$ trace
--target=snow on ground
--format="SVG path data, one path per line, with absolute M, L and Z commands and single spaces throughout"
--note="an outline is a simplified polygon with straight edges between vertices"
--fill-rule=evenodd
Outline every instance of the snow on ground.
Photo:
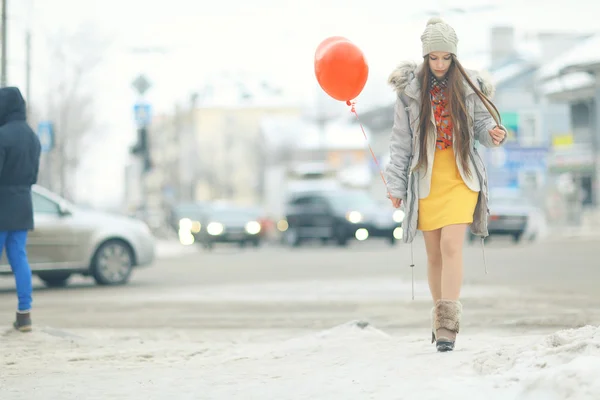
M 128 294 L 127 302 L 159 302 L 166 303 L 199 302 L 203 304 L 218 303 L 241 303 L 249 305 L 256 303 L 298 303 L 353 302 L 411 301 L 411 282 L 402 280 L 377 277 L 372 278 L 323 280 L 319 279 L 296 281 L 280 281 L 249 283 L 210 285 L 198 290 L 164 289 L 159 292 L 153 293 Z M 462 299 L 481 299 L 520 294 L 519 289 L 513 289 L 506 287 L 496 287 L 492 288 L 476 285 L 464 286 L 461 295 Z M 430 302 L 429 288 L 426 281 L 415 281 L 415 299 Z M 120 302 L 121 298 L 103 300 L 110 302 Z
M 522 333 L 528 328 L 553 326 L 579 326 L 579 321 L 599 320 L 581 307 L 573 293 L 554 293 L 553 300 L 562 307 L 549 307 L 546 293 L 529 293 L 521 289 L 466 285 L 462 296 L 467 306 L 455 353 L 437 354 L 427 330 L 429 301 L 426 282 L 415 282 L 416 302 L 410 299 L 411 282 L 383 277 L 352 279 L 341 279 L 243 283 L 199 286 L 193 282 L 172 287 L 140 286 L 121 292 L 86 291 L 85 296 L 72 297 L 75 309 L 64 308 L 64 292 L 44 291 L 34 332 L 25 334 L 0 329 L 0 400 L 28 398 L 50 400 L 108 399 L 147 400 L 266 400 L 346 400 L 363 399 L 390 400 L 467 399 L 504 400 L 600 400 L 600 327 L 590 326 L 544 334 Z M 157 245 L 161 257 L 171 257 L 198 248 L 165 243 Z M 339 322 L 355 318 L 357 314 L 367 316 L 375 325 L 354 321 L 336 326 Z M 311 329 L 313 323 L 331 329 Z M 65 327 L 88 326 L 71 330 Z
M 298 335 L 286 340 L 263 335 L 259 340 L 251 340 L 242 332 L 219 331 L 213 333 L 94 331 L 63 332 L 49 328 L 41 328 L 30 334 L 6 333 L 0 342 L 3 366 L 0 378 L 0 398 L 6 400 L 27 398 L 62 399 L 196 399 L 251 400 L 276 399 L 280 400 L 333 399 L 427 399 L 546 400 L 592 400 L 600 397 L 600 328 L 590 326 L 539 336 L 500 334 L 461 334 L 456 352 L 443 354 L 437 353 L 425 334 L 393 335 L 355 321 L 322 332 Z

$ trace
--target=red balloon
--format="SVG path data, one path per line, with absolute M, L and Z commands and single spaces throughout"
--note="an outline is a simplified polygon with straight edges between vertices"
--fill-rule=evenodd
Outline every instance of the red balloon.
M 326 93 L 336 100 L 345 101 L 350 101 L 355 99 L 362 91 L 368 78 L 369 68 L 365 57 L 363 53 L 357 46 L 347 39 L 339 36 L 334 36 L 324 40 L 317 48 L 315 55 L 315 63 L 314 67 L 317 80 L 319 84 Z
M 315 55 L 316 57 L 318 54 L 322 54 L 325 49 L 331 44 L 340 41 L 350 41 L 346 38 L 341 36 L 332 36 L 328 38 L 327 38 L 320 43 L 316 50 Z

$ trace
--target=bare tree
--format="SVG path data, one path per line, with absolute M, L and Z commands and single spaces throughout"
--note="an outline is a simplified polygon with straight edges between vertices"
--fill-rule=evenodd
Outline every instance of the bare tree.
M 46 100 L 46 118 L 54 123 L 55 139 L 54 148 L 48 156 L 51 168 L 47 172 L 51 189 L 56 190 L 65 198 L 71 199 L 75 173 L 88 145 L 86 140 L 97 125 L 93 117 L 93 90 L 91 86 L 94 71 L 100 63 L 108 45 L 93 28 L 87 26 L 72 32 L 59 31 L 48 37 L 48 47 L 50 62 L 49 88 Z

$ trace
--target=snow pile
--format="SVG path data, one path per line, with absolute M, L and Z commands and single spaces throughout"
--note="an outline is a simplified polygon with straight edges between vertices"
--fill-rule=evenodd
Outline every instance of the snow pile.
M 0 349 L 4 371 L 0 378 L 0 397 L 4 400 L 40 397 L 65 400 L 82 398 L 141 399 L 166 399 L 249 400 L 270 398 L 284 400 L 378 399 L 461 400 L 473 398 L 491 400 L 590 400 L 600 398 L 600 328 L 591 326 L 557 332 L 548 336 L 523 336 L 507 333 L 461 334 L 455 352 L 440 354 L 429 341 L 427 328 L 407 335 L 385 333 L 365 321 L 352 321 L 322 332 L 300 335 L 296 333 L 291 339 L 283 340 L 265 330 L 258 340 L 255 334 L 244 331 L 193 332 L 153 331 L 126 332 L 82 331 L 71 333 L 45 328 L 29 335 L 5 334 Z
M 484 374 L 500 374 L 500 378 L 504 385 L 509 385 L 513 382 L 519 382 L 522 391 L 517 398 L 525 400 L 530 399 L 558 400 L 563 399 L 600 399 L 600 382 L 597 378 L 600 374 L 600 327 L 587 326 L 579 329 L 559 331 L 542 339 L 534 339 L 530 345 L 509 347 L 509 346 L 500 347 L 494 352 L 484 351 L 476 357 L 474 363 L 475 369 Z

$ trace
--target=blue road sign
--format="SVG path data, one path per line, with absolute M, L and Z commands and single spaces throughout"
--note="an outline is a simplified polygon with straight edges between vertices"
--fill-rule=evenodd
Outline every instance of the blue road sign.
M 546 171 L 547 163 L 549 152 L 549 148 L 540 146 L 536 147 L 522 147 L 518 145 L 506 144 L 505 146 L 487 151 L 487 169 L 490 187 L 507 187 L 518 188 L 519 184 L 519 176 L 521 171 Z
M 37 135 L 40 141 L 41 147 L 41 151 L 45 153 L 51 151 L 54 146 L 54 130 L 52 122 L 48 121 L 42 121 L 38 123 Z
M 138 126 L 148 126 L 151 121 L 151 106 L 146 103 L 138 103 L 134 105 L 134 114 L 135 120 Z
M 525 147 L 510 145 L 507 144 L 504 148 L 506 153 L 505 166 L 509 168 L 522 169 L 538 169 L 542 170 L 546 169 L 549 152 L 549 147 Z

